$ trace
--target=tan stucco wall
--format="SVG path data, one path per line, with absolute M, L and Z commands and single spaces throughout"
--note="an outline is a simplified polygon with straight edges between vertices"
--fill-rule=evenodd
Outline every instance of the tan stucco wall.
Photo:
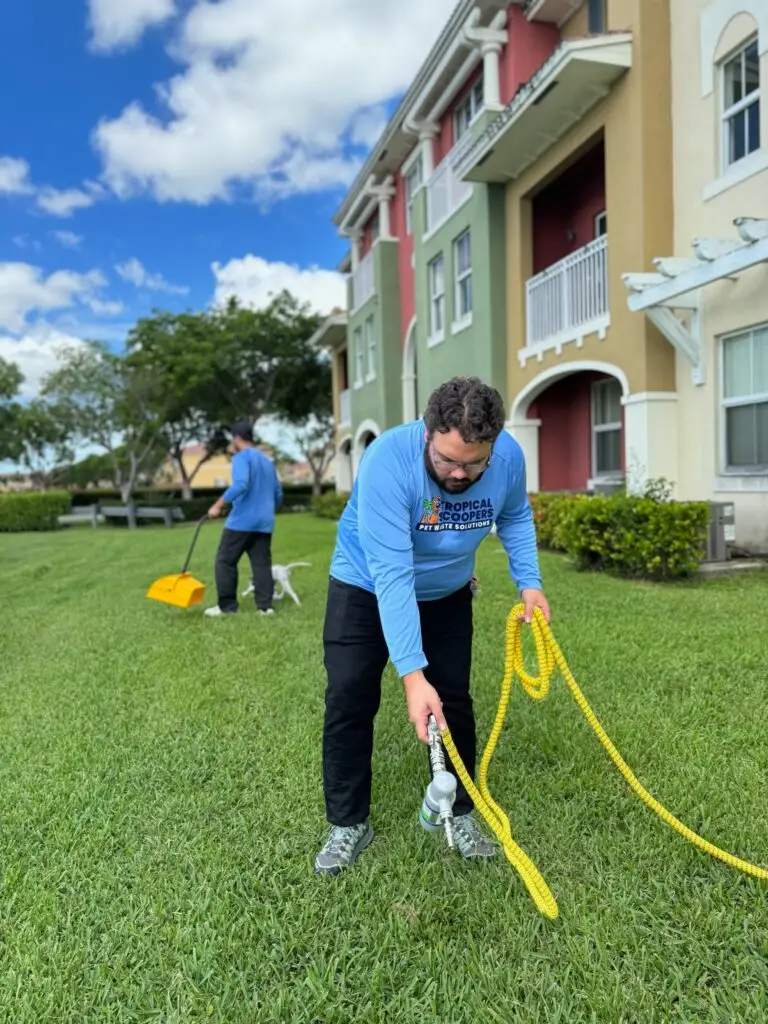
M 631 392 L 675 390 L 674 355 L 670 345 L 644 317 L 631 313 L 627 307 L 627 293 L 620 274 L 627 271 L 652 270 L 651 258 L 671 250 L 673 230 L 669 46 L 669 0 L 608 0 L 608 30 L 633 32 L 633 67 L 618 80 L 611 93 L 525 174 L 507 187 L 508 334 L 508 394 L 510 402 L 541 373 L 564 363 L 598 361 L 615 365 L 625 372 Z M 532 272 L 531 196 L 564 169 L 578 152 L 600 136 L 604 134 L 608 249 L 609 298 L 611 325 L 604 340 L 589 335 L 580 349 L 575 343 L 563 345 L 561 354 L 545 351 L 542 361 L 531 359 L 521 368 L 516 352 L 525 345 L 525 282 Z M 566 26 L 568 36 L 586 34 L 586 10 L 580 9 Z
M 717 72 L 708 82 L 706 69 L 713 59 L 725 57 L 757 31 L 757 15 L 762 17 L 759 48 L 768 50 L 768 0 L 689 0 L 673 6 L 672 22 L 675 232 L 674 256 L 691 256 L 690 242 L 697 236 L 736 240 L 735 216 L 768 217 L 768 52 L 761 58 L 761 136 L 763 148 L 752 165 L 766 167 L 743 181 L 712 195 L 720 175 L 720 84 Z M 721 281 L 701 290 L 705 378 L 703 386 L 693 385 L 690 363 L 678 356 L 677 364 L 679 422 L 678 429 L 678 497 L 730 501 L 736 503 L 737 542 L 768 551 L 768 476 L 725 477 L 721 460 L 722 433 L 721 410 L 720 335 L 768 322 L 768 266 L 762 265 L 742 274 L 737 281 Z M 707 53 L 702 53 L 702 18 L 704 22 Z

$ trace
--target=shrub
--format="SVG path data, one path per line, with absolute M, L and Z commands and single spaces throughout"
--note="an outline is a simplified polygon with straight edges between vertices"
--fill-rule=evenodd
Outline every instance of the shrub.
M 0 494 L 0 532 L 23 532 L 56 530 L 58 516 L 68 513 L 71 507 L 71 499 L 69 494 L 65 492 L 52 491 L 38 493 Z
M 544 492 L 529 495 L 533 512 L 539 546 L 547 550 L 564 551 L 565 547 L 563 531 L 565 525 L 579 496 L 568 492 L 558 492 L 554 493 Z
M 314 497 L 312 504 L 312 510 L 318 517 L 337 520 L 339 519 L 349 499 L 349 494 L 342 492 L 337 492 L 333 491 Z
M 675 502 L 647 494 L 638 496 L 619 494 L 608 497 L 599 496 L 578 498 L 561 532 L 566 549 L 579 569 L 603 570 L 626 578 L 642 578 L 652 580 L 669 580 L 687 577 L 698 569 L 703 553 L 710 508 L 706 502 Z

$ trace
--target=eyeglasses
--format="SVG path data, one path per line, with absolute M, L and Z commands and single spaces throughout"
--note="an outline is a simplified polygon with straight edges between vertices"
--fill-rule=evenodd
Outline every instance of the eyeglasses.
M 432 459 L 435 464 L 442 467 L 448 471 L 462 470 L 471 475 L 481 472 L 486 468 L 490 461 L 490 455 L 485 459 L 464 463 L 449 459 L 441 454 L 435 447 L 434 442 L 430 442 Z

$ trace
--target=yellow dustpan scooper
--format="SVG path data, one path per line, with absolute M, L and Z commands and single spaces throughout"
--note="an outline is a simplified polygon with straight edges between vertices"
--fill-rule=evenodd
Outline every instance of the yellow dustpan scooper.
M 146 597 L 169 605 L 184 608 L 189 608 L 199 604 L 203 601 L 205 593 L 205 585 L 195 578 L 187 571 L 200 529 L 209 518 L 206 514 L 197 524 L 185 562 L 180 573 L 168 575 L 158 579 L 149 588 Z

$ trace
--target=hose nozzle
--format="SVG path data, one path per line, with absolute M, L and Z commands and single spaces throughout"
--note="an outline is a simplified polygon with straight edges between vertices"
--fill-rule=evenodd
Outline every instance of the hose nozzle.
M 456 777 L 446 769 L 445 756 L 439 728 L 433 714 L 428 719 L 428 738 L 430 762 L 432 773 L 432 778 L 425 795 L 420 814 L 420 820 L 423 827 L 431 832 L 444 828 L 449 848 L 454 848 L 453 819 L 453 806 L 456 798 L 457 784 Z

